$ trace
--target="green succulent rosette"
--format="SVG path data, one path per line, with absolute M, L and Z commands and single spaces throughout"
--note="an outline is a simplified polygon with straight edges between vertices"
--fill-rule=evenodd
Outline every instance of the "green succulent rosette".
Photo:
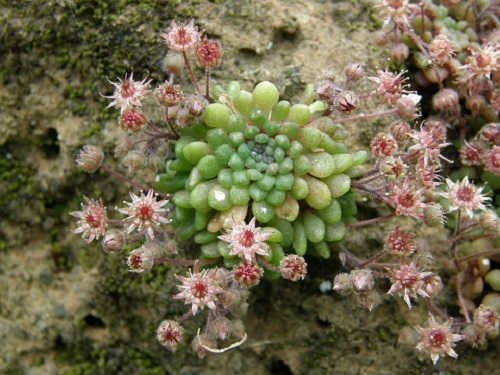
M 357 211 L 354 194 L 350 189 L 351 178 L 359 173 L 357 166 L 366 161 L 367 153 L 363 151 L 349 153 L 343 141 L 347 134 L 344 128 L 315 111 L 325 109 L 321 102 L 291 105 L 288 101 L 279 101 L 279 90 L 270 82 L 260 82 L 252 93 L 241 90 L 238 82 L 231 82 L 220 95 L 216 103 L 209 104 L 201 122 L 180 130 L 181 135 L 175 146 L 175 159 L 167 161 L 165 173 L 159 175 L 155 189 L 172 194 L 176 208 L 172 216 L 173 224 L 180 226 L 179 239 L 194 238 L 206 258 L 223 257 L 227 268 L 239 262 L 240 258 L 229 255 L 228 243 L 217 239 L 223 229 L 229 229 L 232 222 L 254 217 L 270 235 L 267 241 L 271 250 L 266 260 L 277 266 L 286 252 L 293 251 L 299 255 L 313 252 L 324 258 L 329 258 L 331 245 L 345 238 L 346 223 L 352 222 Z

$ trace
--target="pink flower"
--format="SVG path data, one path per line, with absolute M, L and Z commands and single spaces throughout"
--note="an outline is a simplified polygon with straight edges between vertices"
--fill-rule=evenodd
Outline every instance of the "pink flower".
M 424 160 L 424 166 L 427 166 L 431 162 L 439 163 L 441 158 L 442 159 L 451 163 L 452 162 L 440 154 L 441 149 L 451 144 L 452 143 L 445 142 L 446 138 L 446 129 L 442 124 L 431 122 L 430 124 L 426 123 L 422 126 L 420 131 L 415 130 L 408 134 L 414 140 L 415 144 L 409 148 L 409 152 L 416 152 Z
M 387 26 L 392 21 L 396 26 L 399 24 L 408 25 L 410 20 L 409 17 L 410 14 L 414 5 L 410 4 L 408 0 L 382 0 L 374 7 L 379 7 L 381 14 L 384 18 L 384 22 L 383 27 Z
M 169 27 L 165 33 L 160 33 L 160 35 L 164 40 L 168 47 L 169 48 L 179 51 L 184 51 L 188 50 L 192 48 L 198 43 L 203 32 L 198 30 L 198 27 L 194 25 L 194 20 L 192 20 L 188 23 L 178 23 L 174 21 L 171 27 Z
M 388 71 L 383 71 L 379 70 L 377 73 L 377 77 L 369 77 L 368 79 L 378 84 L 378 88 L 376 89 L 375 94 L 379 95 L 384 96 L 384 101 L 390 105 L 394 105 L 401 96 L 403 92 L 407 92 L 404 89 L 403 84 L 405 80 L 403 76 L 404 72 L 398 74 Z
M 481 194 L 483 188 L 479 188 L 469 182 L 467 175 L 461 182 L 454 183 L 451 179 L 445 179 L 448 186 L 448 192 L 440 194 L 450 200 L 451 206 L 449 210 L 451 211 L 463 208 L 471 219 L 473 215 L 473 211 L 480 210 L 485 210 L 486 208 L 483 203 L 483 202 L 491 199 Z
M 423 288 L 424 286 L 424 279 L 432 275 L 432 272 L 421 272 L 415 264 L 413 263 L 407 265 L 403 264 L 397 269 L 387 269 L 390 275 L 390 278 L 393 284 L 388 292 L 391 295 L 396 292 L 400 295 L 402 295 L 409 308 L 411 308 L 410 295 L 415 298 L 419 295 L 426 297 L 430 297 Z
M 256 228 L 255 225 L 256 220 L 255 217 L 247 224 L 243 223 L 239 224 L 233 221 L 232 224 L 232 228 L 225 234 L 218 237 L 220 239 L 229 243 L 230 252 L 229 255 L 236 255 L 251 263 L 254 259 L 256 254 L 264 255 L 268 255 L 268 245 L 264 242 L 269 237 L 270 233 L 262 233 L 260 228 Z
M 88 198 L 84 196 L 83 198 L 85 203 L 81 203 L 82 211 L 69 212 L 71 213 L 69 214 L 80 219 L 77 221 L 78 226 L 72 233 L 83 233 L 82 238 L 89 243 L 95 239 L 99 239 L 100 236 L 104 236 L 108 222 L 107 212 L 101 200 L 97 201 Z
M 414 328 L 422 335 L 421 340 L 415 349 L 426 352 L 430 355 L 434 364 L 438 363 L 439 357 L 446 354 L 454 358 L 458 357 L 457 353 L 453 350 L 454 343 L 463 339 L 463 335 L 453 334 L 451 330 L 452 318 L 451 318 L 442 324 L 438 324 L 433 316 L 430 314 L 429 319 L 428 327 L 424 328 L 418 326 Z
M 211 309 L 215 309 L 216 307 L 215 302 L 217 299 L 216 295 L 222 292 L 223 290 L 215 281 L 213 278 L 214 272 L 209 272 L 209 270 L 205 270 L 201 272 L 195 272 L 194 275 L 190 269 L 188 277 L 176 275 L 174 276 L 183 284 L 177 286 L 182 292 L 172 297 L 175 299 L 184 299 L 186 304 L 192 304 L 192 315 L 196 314 L 198 308 L 202 309 L 206 306 Z
M 150 238 L 154 238 L 154 231 L 152 227 L 153 224 L 159 225 L 162 223 L 169 223 L 168 219 L 160 215 L 168 210 L 161 208 L 169 202 L 166 200 L 161 200 L 157 202 L 155 196 L 153 196 L 153 190 L 150 190 L 145 197 L 142 191 L 140 197 L 131 192 L 130 193 L 133 202 L 124 202 L 129 206 L 122 208 L 115 208 L 120 212 L 129 216 L 124 220 L 131 223 L 127 229 L 127 233 L 131 233 L 135 229 L 141 230 L 144 226 Z
M 419 219 L 422 217 L 422 210 L 428 205 L 422 202 L 423 194 L 423 188 L 418 189 L 410 183 L 410 179 L 411 175 L 409 175 L 402 183 L 393 183 L 391 194 L 386 198 L 386 202 L 394 208 L 397 215 L 409 215 Z
M 131 106 L 141 106 L 141 98 L 149 92 L 149 84 L 152 80 L 146 81 L 147 78 L 141 81 L 133 81 L 133 72 L 128 79 L 126 75 L 123 81 L 118 77 L 119 82 L 113 82 L 108 79 L 109 82 L 115 86 L 115 93 L 111 96 L 104 96 L 105 98 L 114 99 L 108 106 L 109 107 L 115 106 L 116 108 L 120 108 L 122 112 Z

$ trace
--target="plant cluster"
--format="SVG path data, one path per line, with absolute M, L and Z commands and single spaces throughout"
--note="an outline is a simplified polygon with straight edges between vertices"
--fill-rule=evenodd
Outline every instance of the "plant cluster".
M 210 71 L 219 66 L 223 54 L 219 42 L 206 38 L 192 22 L 174 23 L 160 36 L 170 50 L 164 62 L 169 79 L 152 90 L 150 79 L 134 80 L 132 74 L 115 83 L 110 105 L 120 111 L 117 124 L 125 133 L 116 143 L 115 156 L 122 159 L 129 172 L 119 172 L 105 164 L 103 150 L 87 144 L 77 157 L 77 167 L 86 172 L 106 171 L 140 191 L 115 210 L 126 217 L 111 220 L 102 201 L 85 198 L 81 210 L 72 213 L 78 220 L 77 232 L 88 242 L 101 239 L 104 251 L 116 255 L 127 249 L 127 264 L 131 272 L 147 272 L 158 263 L 189 267 L 186 273 L 175 275 L 179 293 L 172 297 L 190 306 L 183 316 L 162 321 L 157 332 L 159 342 L 172 349 L 183 341 L 185 320 L 201 312 L 207 316 L 191 343 L 198 356 L 221 352 L 242 344 L 247 339 L 242 319 L 247 309 L 249 292 L 264 277 L 269 279 L 284 278 L 294 281 L 303 280 L 307 272 L 306 256 L 330 257 L 335 251 L 350 272 L 336 275 L 333 288 L 372 311 L 382 298 L 375 283 L 387 278 L 392 284 L 387 294 L 401 296 L 410 309 L 413 300 L 425 298 L 430 316 L 428 326 L 416 328 L 422 338 L 416 349 L 428 352 L 435 363 L 444 354 L 456 357 L 453 343 L 464 338 L 475 346 L 498 335 L 498 294 L 476 307 L 474 300 L 482 294 L 468 294 L 480 274 L 494 290 L 500 290 L 499 271 L 492 260 L 499 252 L 483 243 L 500 235 L 497 213 L 487 208 L 491 198 L 465 176 L 460 182 L 440 177 L 444 162 L 452 161 L 441 152 L 450 144 L 446 139 L 449 126 L 456 122 L 464 126 L 470 118 L 448 109 L 420 124 L 411 123 L 419 117 L 420 95 L 410 89 L 403 72 L 380 70 L 370 77 L 359 63 L 346 66 L 341 75 L 325 70 L 315 90 L 309 85 L 300 104 L 279 99 L 279 89 L 270 82 L 259 82 L 250 93 L 233 80 L 224 88 L 211 85 Z M 444 286 L 437 270 L 431 269 L 430 256 L 420 249 L 414 231 L 397 224 L 387 235 L 382 249 L 364 260 L 346 248 L 346 230 L 405 215 L 424 222 L 429 227 L 442 227 L 447 213 L 455 231 L 448 247 L 455 271 L 456 292 L 463 317 L 453 320 L 433 302 Z M 432 48 L 414 29 L 413 21 L 420 18 L 428 4 L 410 5 L 407 1 L 383 0 L 379 6 L 385 16 L 385 24 L 392 27 L 386 38 L 396 44 L 405 34 L 428 57 Z M 364 165 L 369 155 L 364 151 L 349 151 L 345 143 L 351 122 L 391 116 L 394 120 L 387 131 L 377 134 L 369 144 L 375 161 L 371 167 Z M 392 209 L 390 214 L 358 222 L 356 195 L 366 195 Z M 498 68 L 498 45 L 490 44 L 490 73 Z M 193 85 L 186 89 L 173 82 L 184 68 Z M 479 252 L 465 253 L 460 248 L 468 241 L 481 241 Z M 157 173 L 156 182 L 144 180 L 140 170 L 151 169 Z M 376 110 L 357 114 L 364 101 L 378 104 Z M 185 259 L 186 248 L 194 247 L 199 255 L 197 259 Z M 204 71 L 204 86 L 199 82 L 193 61 Z M 452 58 L 452 50 L 440 54 L 442 65 Z M 493 80 L 493 74 L 481 74 L 481 80 Z M 142 245 L 130 251 L 128 245 L 139 241 Z M 489 124 L 490 136 L 500 124 Z M 438 78 L 440 92 L 447 90 Z M 445 322 L 438 324 L 435 315 Z

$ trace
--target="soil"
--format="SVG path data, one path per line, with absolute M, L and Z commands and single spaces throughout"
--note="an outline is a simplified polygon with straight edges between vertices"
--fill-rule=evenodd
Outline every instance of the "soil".
M 187 0 L 107 1 L 103 0 L 0 1 L 0 113 L 0 218 L 0 373 L 11 374 L 285 374 L 434 374 L 497 373 L 500 340 L 493 341 L 485 348 L 476 351 L 461 344 L 457 349 L 460 359 L 444 358 L 435 367 L 427 356 L 420 358 L 414 348 L 417 338 L 412 327 L 426 321 L 424 303 L 417 303 L 410 311 L 401 299 L 384 295 L 390 284 L 381 281 L 382 302 L 372 313 L 330 290 L 322 292 L 319 286 L 345 270 L 336 253 L 329 259 L 307 258 L 309 273 L 304 282 L 264 281 L 254 290 L 245 324 L 249 338 L 242 347 L 199 360 L 186 343 L 173 354 L 156 341 L 155 332 L 160 320 L 184 313 L 186 307 L 169 299 L 174 290 L 173 275 L 179 269 L 159 267 L 147 275 L 129 274 L 123 258 L 106 256 L 97 245 L 88 245 L 72 232 L 74 221 L 67 212 L 78 210 L 82 195 L 100 197 L 111 205 L 124 199 L 127 189 L 103 174 L 89 175 L 78 172 L 73 163 L 79 148 L 85 143 L 100 144 L 112 156 L 113 142 L 118 133 L 114 123 L 116 114 L 102 97 L 111 91 L 107 78 L 113 80 L 133 71 L 136 78 L 148 75 L 157 83 L 166 79 L 160 65 L 166 50 L 158 35 L 173 19 L 194 21 L 209 36 L 219 39 L 224 49 L 223 65 L 212 73 L 215 82 L 223 84 L 236 79 L 249 91 L 257 81 L 269 80 L 278 84 L 283 99 L 298 100 L 307 83 L 317 83 L 323 69 L 341 72 L 346 63 L 359 62 L 371 73 L 386 66 L 385 55 L 371 43 L 370 31 L 379 26 L 370 1 L 282 0 Z M 348 234 L 347 246 L 357 255 L 366 256 L 379 250 L 387 228 L 382 224 Z M 370 136 L 382 125 L 378 122 L 350 126 L 349 148 L 368 149 Z M 446 231 L 424 231 L 419 223 L 408 221 L 423 237 L 422 248 L 447 237 Z M 360 214 L 367 216 L 386 212 L 369 201 L 359 200 Z M 447 287 L 439 303 L 455 313 L 453 287 Z M 193 337 L 200 322 L 195 320 L 185 328 Z M 430 249 L 441 262 L 440 249 Z M 188 76 L 183 76 L 180 83 L 188 83 Z

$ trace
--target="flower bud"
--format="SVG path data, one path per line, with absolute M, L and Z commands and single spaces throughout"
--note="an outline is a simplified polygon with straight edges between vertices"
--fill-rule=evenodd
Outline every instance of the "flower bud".
M 378 30 L 372 33 L 374 42 L 377 46 L 381 47 L 387 44 L 388 39 L 387 36 L 386 32 L 385 32 L 382 30 Z
M 366 269 L 358 269 L 350 271 L 350 282 L 354 290 L 359 291 L 365 291 L 373 289 L 375 282 L 372 274 L 370 270 Z
M 409 55 L 409 49 L 406 44 L 400 42 L 398 43 L 393 43 L 389 48 L 389 55 L 391 59 L 398 63 L 400 63 L 407 59 Z
M 348 292 L 352 290 L 352 285 L 350 281 L 350 275 L 345 273 L 342 273 L 335 276 L 334 281 L 333 289 L 339 292 Z
M 130 172 L 142 169 L 146 167 L 147 165 L 147 159 L 143 153 L 138 151 L 133 150 L 135 151 L 131 151 L 126 155 L 124 160 Z
M 433 228 L 442 226 L 445 220 L 443 211 L 442 207 L 438 204 L 435 204 L 424 207 L 423 211 L 424 217 L 424 223 L 429 227 Z
M 499 229 L 499 220 L 497 215 L 495 211 L 490 210 L 486 210 L 481 213 L 480 217 L 480 221 L 479 221 L 482 228 L 487 231 L 490 232 L 496 233 Z
M 123 249 L 126 242 L 124 234 L 120 231 L 116 229 L 112 229 L 107 231 L 102 241 L 103 250 L 107 253 L 112 254 L 116 254 L 120 253 Z
M 350 113 L 357 108 L 359 102 L 359 98 L 354 92 L 350 91 L 342 91 L 336 96 L 335 101 L 335 109 L 346 114 Z
M 494 307 L 488 306 L 482 304 L 474 311 L 473 318 L 473 322 L 476 327 L 487 334 L 494 334 L 498 330 L 498 326 L 500 321 L 500 315 Z
M 365 307 L 370 311 L 371 311 L 379 304 L 381 300 L 380 295 L 376 290 L 368 290 L 357 295 L 357 298 L 360 304 Z
M 250 288 L 257 285 L 260 281 L 260 279 L 263 275 L 263 271 L 257 264 L 243 261 L 233 267 L 234 279 L 240 283 L 243 287 Z
M 245 334 L 245 327 L 243 321 L 239 319 L 236 319 L 232 321 L 232 331 L 234 336 L 239 339 L 243 338 Z
M 458 94 L 455 90 L 449 89 L 443 89 L 433 96 L 432 101 L 433 106 L 436 110 L 441 111 L 448 114 L 456 114 L 459 110 L 459 98 Z
M 132 133 L 140 131 L 147 123 L 147 119 L 143 112 L 138 108 L 134 107 L 131 107 L 124 109 L 119 119 L 119 126 L 125 131 Z
M 166 72 L 171 74 L 178 75 L 183 71 L 184 67 L 184 61 L 182 55 L 179 53 L 171 51 L 169 51 L 165 57 L 163 61 L 163 66 Z
M 218 295 L 218 300 L 224 309 L 232 309 L 240 305 L 242 301 L 242 299 L 240 293 L 234 289 L 225 289 L 223 292 Z
M 101 148 L 91 145 L 84 145 L 82 149 L 79 153 L 76 159 L 77 168 L 85 172 L 92 173 L 96 172 L 101 166 L 104 158 L 104 154 Z
M 412 120 L 419 116 L 419 110 L 417 105 L 420 102 L 421 96 L 416 94 L 404 94 L 396 101 L 396 106 L 397 112 L 401 119 L 407 121 Z
M 157 338 L 159 342 L 163 345 L 168 347 L 173 348 L 183 341 L 183 337 L 184 331 L 183 327 L 177 322 L 172 320 L 163 320 L 160 324 L 157 330 Z
M 358 81 L 365 77 L 365 73 L 363 67 L 359 64 L 350 64 L 345 67 L 344 72 L 348 80 L 354 82 Z
M 428 276 L 423 279 L 423 290 L 427 293 L 429 297 L 431 297 L 435 296 L 441 292 L 443 288 L 443 284 L 441 278 L 437 275 L 432 274 Z
M 476 116 L 480 114 L 484 110 L 486 105 L 486 101 L 483 95 L 473 93 L 471 94 L 466 96 L 466 107 L 471 111 L 472 115 Z
M 220 45 L 218 41 L 214 40 L 209 40 L 205 37 L 195 48 L 195 54 L 196 60 L 199 66 L 203 68 L 212 68 L 217 66 L 220 64 L 222 55 L 222 50 Z
M 212 349 L 216 349 L 217 345 L 217 343 L 215 339 L 206 334 L 201 334 L 193 339 L 191 346 L 200 359 L 205 357 L 210 352 L 203 347 L 204 346 Z
M 143 272 L 150 271 L 152 268 L 154 263 L 154 259 L 153 255 L 150 250 L 143 246 L 136 249 L 131 252 L 127 260 L 128 267 L 131 272 L 141 273 Z
M 219 317 L 218 317 L 211 322 L 210 323 L 209 328 L 209 332 L 213 334 L 216 337 L 221 340 L 224 340 L 230 336 L 232 332 L 232 322 L 227 318 L 223 316 Z
M 203 115 L 205 111 L 206 106 L 209 104 L 207 100 L 201 96 L 199 95 L 192 95 L 188 97 L 184 103 L 184 107 L 188 110 L 189 114 L 196 117 Z

